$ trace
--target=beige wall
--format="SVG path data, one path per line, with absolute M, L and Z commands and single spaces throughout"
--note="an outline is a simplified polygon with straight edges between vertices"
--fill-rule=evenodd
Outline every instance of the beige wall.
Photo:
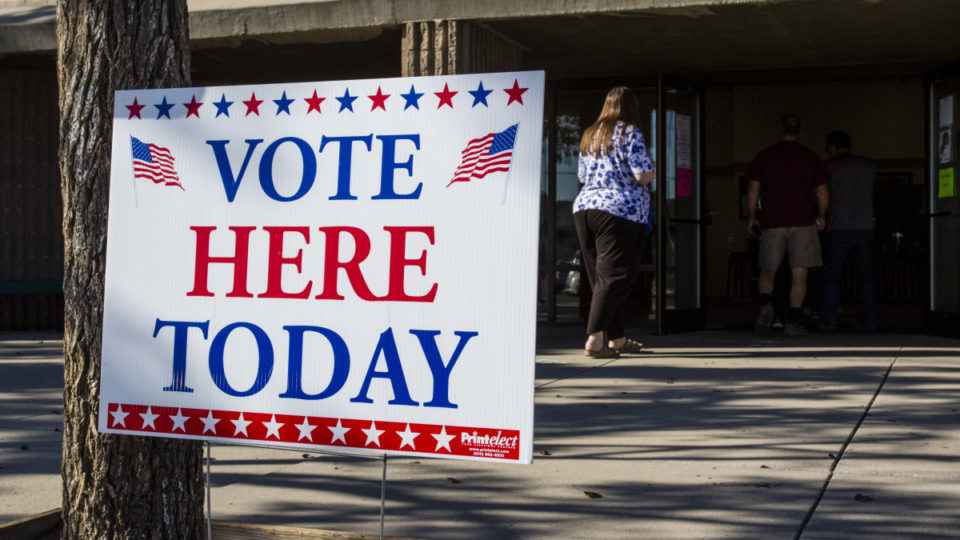
M 708 87 L 706 94 L 706 197 L 714 222 L 707 229 L 707 297 L 724 297 L 730 240 L 735 250 L 747 249 L 746 222 L 738 217 L 738 179 L 759 150 L 775 142 L 780 118 L 787 113 L 799 114 L 803 124 L 802 142 L 822 155 L 825 135 L 836 128 L 851 134 L 855 152 L 878 159 L 883 172 L 912 172 L 914 183 L 923 183 L 924 129 L 924 91 L 921 79 L 880 79 L 810 83 L 744 85 L 740 86 Z

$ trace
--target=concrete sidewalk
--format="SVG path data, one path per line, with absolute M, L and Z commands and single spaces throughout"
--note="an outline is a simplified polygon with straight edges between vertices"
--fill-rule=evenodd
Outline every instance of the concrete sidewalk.
M 819 335 L 791 339 L 732 332 L 703 332 L 665 336 L 643 336 L 651 352 L 605 361 L 582 357 L 582 327 L 543 326 L 538 331 L 535 458 L 533 466 L 390 457 L 387 472 L 387 535 L 426 538 L 610 538 L 957 538 L 960 516 L 960 342 L 921 335 Z M 241 447 L 214 446 L 212 512 L 214 519 L 377 534 L 382 462 Z M 40 340 L 41 336 L 0 336 L 0 523 L 60 506 L 61 361 L 58 341 Z

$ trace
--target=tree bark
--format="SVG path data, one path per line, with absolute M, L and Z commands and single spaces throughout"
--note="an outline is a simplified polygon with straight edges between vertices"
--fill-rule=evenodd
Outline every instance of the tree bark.
M 63 0 L 58 3 L 57 15 L 60 130 L 59 156 L 63 205 L 65 331 L 64 335 L 64 359 L 63 502 L 62 507 L 63 537 L 72 539 L 153 538 L 203 538 L 202 446 L 200 442 L 128 436 L 102 435 L 97 433 L 107 217 L 114 93 L 118 89 L 189 86 L 188 14 L 185 0 Z

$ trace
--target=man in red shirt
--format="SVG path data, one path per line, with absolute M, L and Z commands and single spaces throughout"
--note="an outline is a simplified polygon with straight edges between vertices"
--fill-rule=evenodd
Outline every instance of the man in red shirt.
M 780 141 L 758 153 L 747 172 L 749 182 L 748 201 L 748 233 L 752 236 L 760 235 L 759 263 L 761 271 L 758 286 L 761 309 L 754 329 L 759 333 L 767 332 L 774 317 L 771 299 L 776 271 L 785 253 L 789 254 L 792 280 L 784 335 L 801 336 L 808 333 L 801 320 L 803 302 L 805 298 L 808 268 L 821 266 L 822 262 L 818 231 L 823 229 L 828 203 L 828 187 L 829 174 L 818 155 L 798 142 L 801 126 L 799 116 L 789 113 L 781 119 Z M 758 206 L 762 209 L 758 219 Z

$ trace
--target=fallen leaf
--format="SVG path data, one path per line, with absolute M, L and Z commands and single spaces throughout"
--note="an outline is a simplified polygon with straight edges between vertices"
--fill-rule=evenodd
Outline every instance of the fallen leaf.
M 457 479 L 452 477 L 447 477 L 448 484 L 449 483 L 454 484 L 458 484 L 461 482 Z
M 587 490 L 583 493 L 589 498 L 594 499 L 598 498 L 602 498 L 602 495 L 596 492 Z
M 303 455 L 302 453 L 302 458 L 304 458 L 305 459 L 310 457 L 310 455 L 305 453 Z
M 769 467 L 765 465 L 761 465 L 761 467 L 759 468 L 765 469 L 769 469 Z
M 550 451 L 545 450 L 540 450 L 540 455 L 547 456 L 553 455 L 549 452 Z
M 873 497 L 865 495 L 859 494 L 859 493 L 854 496 L 854 500 L 861 502 L 873 502 Z
M 20 450 L 28 450 L 29 447 L 26 445 L 22 445 L 20 448 Z
M 828 457 L 830 457 L 832 459 L 836 459 L 836 458 L 835 454 L 831 453 L 828 453 Z

